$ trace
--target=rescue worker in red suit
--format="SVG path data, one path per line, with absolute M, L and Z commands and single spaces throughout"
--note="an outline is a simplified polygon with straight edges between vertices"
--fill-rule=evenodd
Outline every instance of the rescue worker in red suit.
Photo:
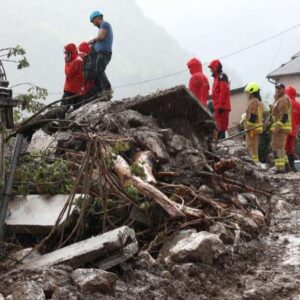
M 292 171 L 297 171 L 294 164 L 295 143 L 298 129 L 300 122 L 300 102 L 298 102 L 296 98 L 297 92 L 295 88 L 291 86 L 290 86 L 286 88 L 286 93 L 289 98 L 290 98 L 292 114 L 292 132 L 288 135 L 285 148 L 288 157 L 289 165 Z
M 202 66 L 201 62 L 196 58 L 192 58 L 187 64 L 188 67 L 192 76 L 189 82 L 189 90 L 198 98 L 199 102 L 205 106 L 207 106 L 207 102 L 209 97 L 209 82 L 207 78 L 203 73 Z
M 72 104 L 74 109 L 76 109 L 80 107 L 81 96 L 83 92 L 84 81 L 83 74 L 83 59 L 79 56 L 77 48 L 75 44 L 71 43 L 64 47 L 65 51 L 65 73 L 66 77 L 64 87 L 64 91 L 63 98 L 69 98 L 62 101 L 62 105 L 68 106 L 68 109 Z
M 78 47 L 79 54 L 83 61 L 83 76 L 84 74 L 85 66 L 87 63 L 88 56 L 91 54 L 91 46 L 86 42 L 82 42 Z M 85 98 L 89 98 L 91 96 L 90 94 L 92 90 L 94 87 L 94 80 L 91 80 L 87 78 L 86 79 L 84 75 L 84 81 L 83 92 L 83 96 L 84 94 Z
M 214 110 L 215 120 L 217 124 L 218 134 L 218 139 L 225 139 L 225 134 L 228 129 L 229 119 L 229 115 L 231 110 L 230 93 L 230 86 L 229 81 L 227 75 L 223 73 L 222 66 L 221 62 L 218 60 L 214 60 L 210 63 L 209 68 L 211 69 L 212 75 L 214 79 L 212 90 L 212 95 Z

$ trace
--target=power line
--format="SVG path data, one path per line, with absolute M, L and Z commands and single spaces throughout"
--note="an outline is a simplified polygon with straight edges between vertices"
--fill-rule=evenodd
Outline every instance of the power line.
M 300 23 L 297 24 L 282 31 L 269 37 L 249 45 L 245 47 L 220 57 L 219 59 L 225 59 L 241 53 L 246 51 L 252 48 L 267 42 L 285 34 L 288 32 L 300 27 Z M 126 87 L 130 87 L 144 84 L 175 76 L 182 74 L 188 71 L 187 69 L 171 73 L 150 79 L 137 82 L 134 82 L 113 87 L 113 89 L 118 89 Z M 57 95 L 62 93 L 48 93 L 48 95 Z M 202 65 L 208 65 L 208 63 L 207 62 Z

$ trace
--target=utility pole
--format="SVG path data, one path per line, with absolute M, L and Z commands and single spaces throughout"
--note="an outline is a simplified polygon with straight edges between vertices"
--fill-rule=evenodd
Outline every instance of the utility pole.
M 15 105 L 16 101 L 12 99 L 12 90 L 8 88 L 9 84 L 7 80 L 5 70 L 0 59 L 0 194 L 0 240 L 3 240 L 4 236 L 4 226 L 8 205 L 11 195 L 13 177 L 17 164 L 17 158 L 20 152 L 23 140 L 23 136 L 18 136 L 13 156 L 11 161 L 10 168 L 9 176 L 6 182 L 5 161 L 5 148 L 6 130 L 14 127 L 13 116 L 13 106 Z

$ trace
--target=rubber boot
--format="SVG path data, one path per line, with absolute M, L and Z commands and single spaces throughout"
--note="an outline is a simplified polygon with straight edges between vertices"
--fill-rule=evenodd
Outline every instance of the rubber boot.
M 220 140 L 225 139 L 226 135 L 225 137 L 225 132 L 221 131 L 219 131 L 218 134 L 218 139 Z
M 294 155 L 290 154 L 287 155 L 288 157 L 289 164 L 291 171 L 296 172 L 297 172 L 297 169 L 295 168 L 294 159 Z

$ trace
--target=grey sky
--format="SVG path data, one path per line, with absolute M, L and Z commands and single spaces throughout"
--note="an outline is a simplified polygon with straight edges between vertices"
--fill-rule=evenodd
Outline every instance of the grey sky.
M 138 4 L 142 7 L 146 15 L 161 25 L 173 36 L 177 39 L 182 46 L 197 56 L 204 62 L 219 57 L 277 33 L 300 22 L 300 0 L 211 0 L 207 1 L 201 0 L 137 0 Z M 265 76 L 273 69 L 288 61 L 292 55 L 300 50 L 299 38 L 300 34 L 300 27 L 283 36 L 240 54 L 227 59 L 223 62 L 241 76 L 244 83 L 248 81 L 257 81 L 267 89 L 271 88 L 265 81 Z
M 101 0 L 93 1 L 71 0 L 1 0 L 0 21 L 1 32 L 0 39 L 0 47 L 19 44 L 26 48 L 31 68 L 17 72 L 14 65 L 6 65 L 11 84 L 29 81 L 49 89 L 54 98 L 60 95 L 63 88 L 64 76 L 63 45 L 71 41 L 76 43 L 93 38 L 97 31 L 89 22 L 88 17 L 93 10 L 98 9 L 103 11 L 106 19 L 113 25 L 115 36 L 113 59 L 108 69 L 108 74 L 114 86 L 143 81 L 163 75 L 185 69 L 187 60 L 193 55 L 199 57 L 203 62 L 207 62 L 277 33 L 300 22 L 300 0 L 294 0 L 151 0 Z M 290 59 L 292 55 L 300 50 L 299 36 L 300 27 L 281 37 L 223 61 L 235 86 L 245 84 L 249 81 L 257 81 L 262 85 L 264 91 L 273 93 L 272 86 L 265 82 L 265 78 L 268 73 Z M 133 87 L 117 89 L 115 93 L 116 99 L 141 93 L 148 93 L 159 88 L 165 88 L 180 84 L 187 84 L 189 76 L 187 72 L 181 75 Z M 143 13 L 151 20 L 144 20 Z M 176 41 L 185 49 L 181 49 Z M 170 38 L 165 31 L 175 39 Z

